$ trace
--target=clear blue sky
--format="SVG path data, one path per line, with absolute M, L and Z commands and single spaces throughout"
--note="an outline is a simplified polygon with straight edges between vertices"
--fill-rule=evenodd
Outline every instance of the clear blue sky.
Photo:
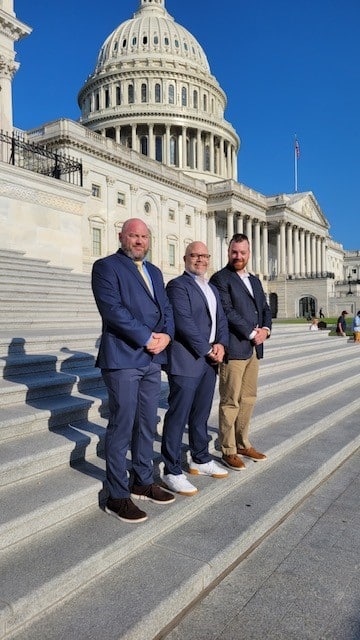
M 238 158 L 239 181 L 266 195 L 294 192 L 294 134 L 298 136 L 301 153 L 298 164 L 298 191 L 312 191 L 331 226 L 330 234 L 347 249 L 360 249 L 360 206 L 359 201 L 360 171 L 360 0 L 220 0 L 165 0 L 168 12 L 194 35 L 205 50 L 213 73 L 228 97 L 226 116 L 242 140 Z M 14 0 L 17 18 L 33 28 L 32 34 L 17 44 L 17 60 L 22 64 L 15 77 L 13 92 L 15 127 L 28 129 L 61 117 L 78 119 L 77 95 L 87 76 L 93 71 L 99 49 L 107 36 L 121 23 L 132 16 L 139 6 L 139 0 L 63 0 L 59 2 L 32 0 Z

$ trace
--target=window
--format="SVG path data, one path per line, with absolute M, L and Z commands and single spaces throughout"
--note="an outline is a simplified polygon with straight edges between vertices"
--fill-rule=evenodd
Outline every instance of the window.
M 203 98 L 203 110 L 206 111 L 207 111 L 207 97 L 204 93 Z
M 125 206 L 125 194 L 121 192 L 118 192 L 117 195 L 117 204 L 123 206 Z
M 186 225 L 187 225 L 191 226 L 191 215 L 187 214 L 185 216 L 185 221 Z
M 159 39 L 157 35 L 155 35 L 153 39 L 153 43 L 156 45 L 158 45 L 159 41 Z
M 158 162 L 162 162 L 163 158 L 163 146 L 162 137 L 160 136 L 156 136 L 155 139 L 155 158 Z
M 146 201 L 144 205 L 144 209 L 145 213 L 149 214 L 151 211 L 151 206 L 150 202 Z
M 109 108 L 110 106 L 110 93 L 108 88 L 106 89 L 105 90 L 105 108 Z
M 175 244 L 171 243 L 169 243 L 168 248 L 168 253 L 169 265 L 174 267 L 175 265 Z
M 175 210 L 173 209 L 169 209 L 168 214 L 168 220 L 173 222 L 174 220 L 175 222 Z
M 116 105 L 120 105 L 121 103 L 121 90 L 120 86 L 117 86 L 116 89 Z
M 175 98 L 174 85 L 169 85 L 168 94 L 168 98 L 169 104 L 174 104 L 175 102 Z
M 130 104 L 134 103 L 134 86 L 133 84 L 129 84 L 128 87 L 128 103 Z
M 137 42 L 137 38 L 135 37 L 133 37 L 132 40 L 132 45 L 135 46 Z
M 155 101 L 156 103 L 160 103 L 161 101 L 161 85 L 158 83 L 156 83 L 155 86 Z
M 143 45 L 146 45 L 148 41 L 148 40 L 147 36 L 143 36 L 143 41 L 142 39 Z
M 198 107 L 198 94 L 197 90 L 194 90 L 193 95 L 193 105 L 194 109 L 197 109 Z
M 172 136 L 170 139 L 170 164 L 175 165 L 177 165 L 177 142 L 176 138 Z
M 165 36 L 164 41 L 164 43 L 167 47 L 169 44 L 169 38 Z
M 141 88 L 141 101 L 142 103 L 146 103 L 148 99 L 147 94 L 147 85 L 146 83 L 142 83 Z
M 186 87 L 182 87 L 181 97 L 182 105 L 182 106 L 186 106 L 187 104 L 187 91 Z
M 98 111 L 100 107 L 100 102 L 99 93 L 96 93 L 95 96 L 95 110 Z
M 93 197 L 100 198 L 101 196 L 101 190 L 100 186 L 96 184 L 92 184 L 91 190 L 91 194 Z
M 100 228 L 94 227 L 92 229 L 92 255 L 96 257 L 101 256 L 102 254 L 102 232 Z
M 141 136 L 140 141 L 140 150 L 141 154 L 148 156 L 148 140 L 147 136 Z

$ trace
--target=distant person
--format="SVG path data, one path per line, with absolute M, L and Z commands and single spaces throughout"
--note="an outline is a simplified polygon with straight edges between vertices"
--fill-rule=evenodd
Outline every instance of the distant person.
M 182 275 L 170 281 L 167 286 L 167 293 L 174 310 L 175 336 L 168 349 L 169 408 L 165 415 L 162 440 L 162 453 L 165 463 L 164 484 L 175 493 L 190 496 L 199 491 L 186 477 L 181 468 L 181 444 L 186 425 L 188 424 L 191 459 L 189 470 L 190 474 L 208 476 L 215 478 L 223 478 L 228 476 L 228 472 L 213 460 L 208 449 L 208 427 L 207 423 L 211 410 L 218 366 L 223 360 L 228 341 L 228 327 L 217 289 L 206 280 L 205 275 L 208 269 L 210 257 L 206 245 L 201 242 L 193 242 L 187 246 L 184 258 L 185 270 Z
M 348 312 L 344 309 L 339 317 L 338 316 L 336 330 L 337 335 L 341 336 L 346 337 L 346 315 L 348 315 Z
M 109 494 L 104 511 L 126 522 L 135 523 L 145 521 L 148 516 L 130 499 L 147 500 L 160 504 L 166 504 L 174 501 L 174 496 L 153 481 L 153 444 L 156 432 L 157 413 L 161 384 L 161 367 L 166 361 L 166 348 L 175 335 L 172 308 L 166 294 L 162 275 L 159 269 L 144 259 L 149 249 L 150 232 L 142 220 L 134 218 L 125 222 L 119 235 L 121 246 L 117 253 L 98 260 L 93 264 L 92 281 L 93 292 L 102 320 L 102 334 L 97 362 L 108 391 L 109 401 L 109 419 L 105 439 L 106 477 Z M 133 482 L 130 490 L 129 486 L 126 457 L 130 448 Z
M 354 342 L 359 343 L 360 343 L 360 309 L 355 316 L 354 316 L 352 325 L 353 327 Z
M 319 310 L 319 317 L 320 319 L 325 318 L 325 316 L 321 307 Z
M 271 313 L 259 278 L 247 272 L 246 267 L 250 257 L 250 247 L 247 235 L 238 233 L 232 237 L 228 250 L 228 264 L 212 276 L 210 282 L 217 287 L 228 322 L 229 330 L 229 346 L 225 362 L 220 365 L 219 384 L 220 397 L 219 414 L 219 430 L 223 461 L 226 466 L 237 471 L 243 469 L 245 465 L 239 454 L 255 460 L 264 460 L 267 456 L 253 448 L 249 438 L 249 426 L 257 395 L 259 361 L 263 356 L 263 343 L 269 338 L 272 324 Z
M 318 319 L 315 317 L 313 317 L 310 325 L 309 328 L 312 331 L 317 331 L 319 329 L 318 324 Z

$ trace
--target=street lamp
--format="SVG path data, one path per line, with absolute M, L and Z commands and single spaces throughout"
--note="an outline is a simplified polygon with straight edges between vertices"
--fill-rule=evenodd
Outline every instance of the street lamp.
M 347 295 L 352 295 L 351 282 L 351 276 L 349 273 L 347 280 L 348 280 L 349 290 L 348 289 Z

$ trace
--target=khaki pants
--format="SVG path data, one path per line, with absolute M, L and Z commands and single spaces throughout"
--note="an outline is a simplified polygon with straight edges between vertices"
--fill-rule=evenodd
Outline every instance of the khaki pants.
M 220 364 L 219 381 L 220 402 L 219 407 L 219 432 L 221 448 L 224 455 L 236 454 L 237 447 L 246 448 L 251 446 L 249 439 L 249 426 L 257 395 L 257 386 L 259 366 L 259 362 L 254 351 L 253 356 L 247 360 L 231 360 L 226 364 Z
M 356 342 L 360 342 L 360 331 L 354 331 L 354 341 Z

